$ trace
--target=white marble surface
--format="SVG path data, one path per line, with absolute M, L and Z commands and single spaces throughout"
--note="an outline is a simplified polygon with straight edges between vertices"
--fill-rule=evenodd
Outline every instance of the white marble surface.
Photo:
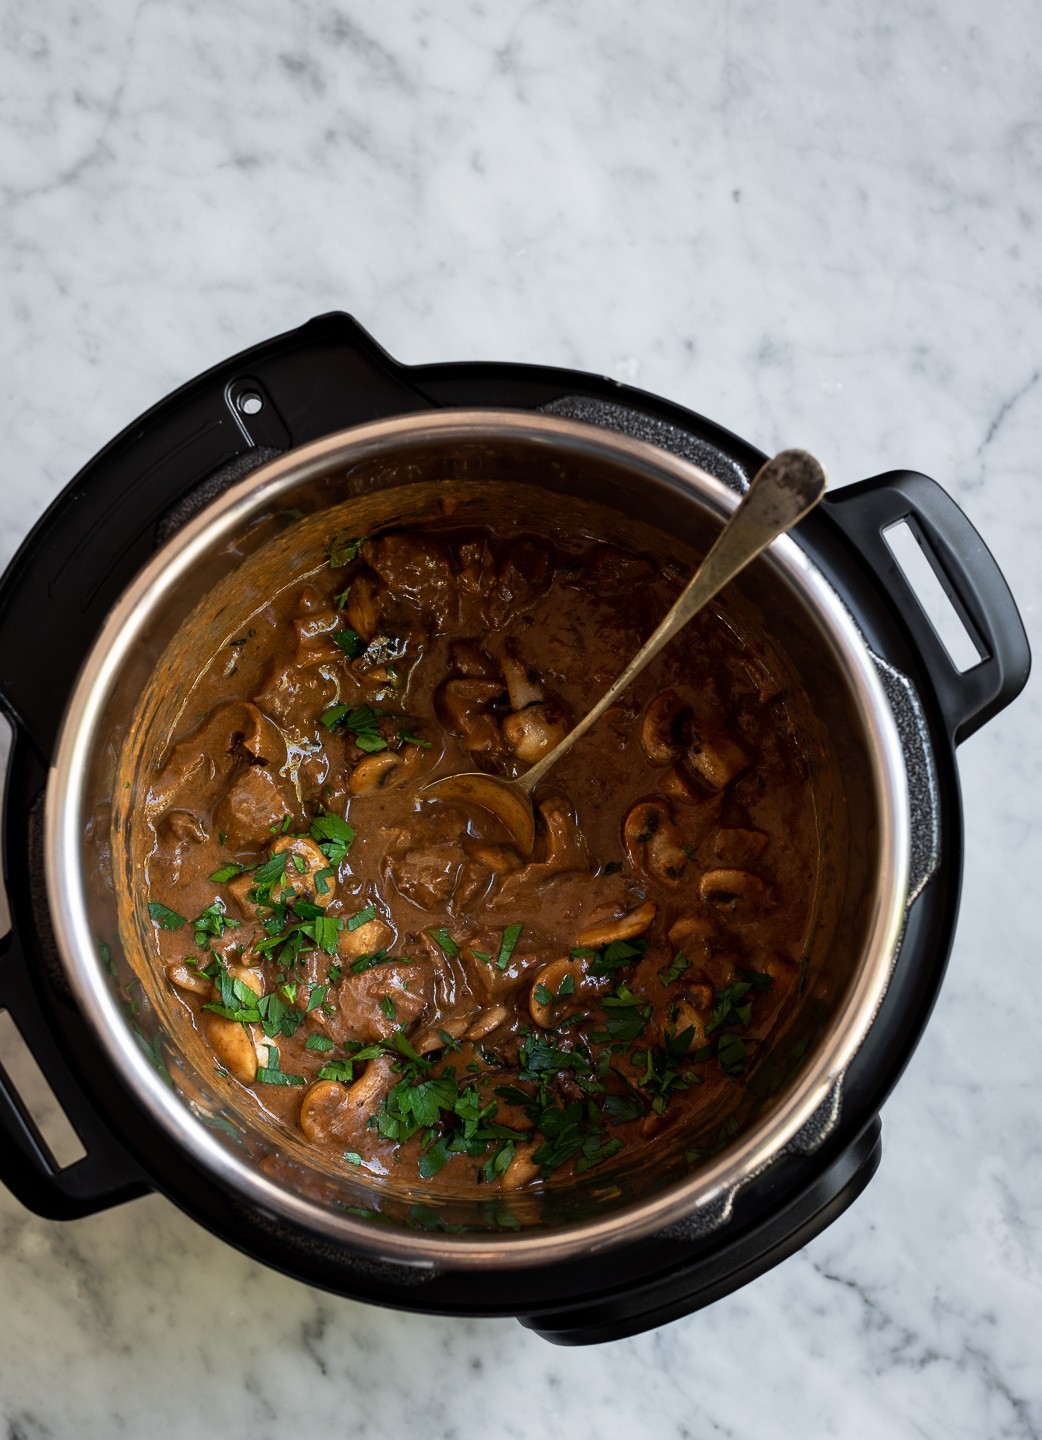
M 535 3 L 326 3 L 9 0 L 0 9 L 0 557 L 5 561 L 49 500 L 111 435 L 176 385 L 227 354 L 332 308 L 350 310 L 401 360 L 523 359 L 605 372 L 699 409 L 765 448 L 805 442 L 827 458 L 837 484 L 902 465 L 933 473 L 959 500 L 1001 562 L 1039 647 L 1040 464 L 1037 437 L 1042 309 L 1042 10 L 1029 2 L 865 5 L 671 0 Z M 240 1257 L 156 1197 L 65 1227 L 34 1218 L 0 1192 L 0 1428 L 12 1440 L 214 1433 L 253 1440 L 311 1429 L 352 1435 L 725 1437 L 1003 1440 L 1042 1435 L 1042 1142 L 1038 882 L 1042 861 L 1038 684 L 961 751 L 968 829 L 963 909 L 948 978 L 929 1029 L 884 1117 L 883 1167 L 858 1205 L 795 1259 L 712 1310 L 641 1338 L 583 1352 L 557 1352 L 507 1320 L 481 1323 L 391 1314 L 316 1293 Z

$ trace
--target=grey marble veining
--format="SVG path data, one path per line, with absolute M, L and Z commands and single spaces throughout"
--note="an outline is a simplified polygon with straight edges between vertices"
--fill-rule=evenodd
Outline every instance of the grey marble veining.
M 150 404 L 219 359 L 329 309 L 349 310 L 404 362 L 490 358 L 578 366 L 659 393 L 712 417 L 766 450 L 805 443 L 826 458 L 836 485 L 901 466 L 931 473 L 958 499 L 1000 562 L 1038 645 L 1042 516 L 1039 463 L 1042 171 L 1042 13 L 1030 3 L 839 5 L 654 1 L 650 4 L 324 3 L 225 5 L 8 0 L 0 10 L 0 564 L 79 467 Z M 628 1436 L 1003 1440 L 1042 1436 L 1042 1132 L 1037 893 L 1042 854 L 1039 691 L 1036 684 L 959 752 L 967 824 L 962 911 L 947 978 L 926 1035 L 884 1114 L 884 1163 L 865 1195 L 801 1255 L 709 1311 L 636 1339 L 586 1351 L 556 1351 L 509 1321 L 444 1320 L 375 1310 L 311 1290 L 241 1257 L 155 1197 L 64 1227 L 33 1217 L 0 1188 L 0 1279 L 7 1323 L 0 1351 L 0 1430 L 13 1440 L 213 1434 L 262 1440 L 310 1426 L 357 1436 Z

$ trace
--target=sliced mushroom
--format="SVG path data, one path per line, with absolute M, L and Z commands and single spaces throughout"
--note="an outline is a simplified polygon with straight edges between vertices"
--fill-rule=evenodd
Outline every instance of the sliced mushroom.
M 517 1147 L 508 1167 L 500 1179 L 500 1185 L 505 1189 L 517 1189 L 529 1183 L 540 1175 L 540 1167 L 533 1162 L 532 1157 L 538 1147 L 537 1142 L 526 1142 Z
M 447 1016 L 440 1018 L 437 1023 L 421 1032 L 412 1042 L 417 1053 L 424 1055 L 445 1048 L 445 1036 L 454 1041 L 461 1039 L 467 1032 L 473 1014 L 472 1010 L 463 1015 Z
M 674 889 L 679 886 L 689 863 L 690 857 L 682 844 L 668 802 L 656 798 L 636 802 L 625 815 L 623 827 L 623 839 L 630 864 L 644 875 Z
M 679 759 L 684 747 L 680 732 L 683 720 L 690 711 L 675 690 L 667 689 L 655 696 L 646 706 L 641 723 L 641 743 L 649 761 L 655 765 L 668 765 Z
M 549 796 L 538 805 L 542 825 L 534 851 L 534 861 L 554 871 L 585 870 L 589 869 L 589 855 L 586 840 L 579 828 L 575 810 L 562 796 Z
M 300 1127 L 308 1141 L 314 1144 L 321 1143 L 329 1138 L 335 1129 L 336 1121 L 348 1100 L 349 1088 L 338 1082 L 330 1080 L 319 1080 L 310 1086 L 304 1096 L 299 1117 Z
M 204 1012 L 202 1023 L 203 1032 L 220 1064 L 236 1079 L 245 1084 L 252 1084 L 256 1077 L 258 1066 L 254 1029 L 241 1023 L 210 1012 Z
M 364 955 L 374 955 L 388 947 L 394 937 L 394 932 L 382 919 L 374 918 L 352 930 L 346 924 L 338 937 L 337 952 L 340 959 L 352 961 Z
M 183 962 L 173 962 L 166 967 L 167 979 L 177 988 L 201 996 L 209 998 L 213 991 L 212 981 L 197 969 Z
M 509 1019 L 510 1013 L 505 1005 L 496 1005 L 482 1010 L 467 1028 L 465 1035 L 468 1040 L 477 1040 L 483 1038 L 502 1025 Z
M 287 861 L 284 876 L 273 884 L 271 891 L 272 900 L 278 902 L 289 890 L 324 908 L 334 897 L 336 886 L 334 876 L 324 873 L 330 870 L 329 861 L 315 842 L 308 838 L 288 835 L 278 838 L 271 848 L 271 855 L 287 853 Z M 322 888 L 317 884 L 316 876 L 323 874 Z
M 259 998 L 264 994 L 265 987 L 263 975 L 257 970 L 240 964 L 233 964 L 228 966 L 228 970 L 233 979 L 241 982 Z
M 770 898 L 768 888 L 760 878 L 751 872 L 737 869 L 714 869 L 703 874 L 699 881 L 699 893 L 702 899 L 708 903 L 720 906 L 731 906 L 740 899 L 760 907 Z
M 714 932 L 712 922 L 700 916 L 682 915 L 675 920 L 668 932 L 668 940 L 672 946 L 684 950 L 685 945 L 694 950 L 708 946 Z M 689 959 L 694 958 L 688 954 Z
M 516 648 L 508 641 L 504 647 L 499 660 L 507 688 L 511 709 L 516 712 L 545 699 L 545 690 L 536 672 L 530 670 L 518 654 Z
M 361 1076 L 352 1083 L 347 1092 L 347 1104 L 353 1109 L 370 1114 L 374 1112 L 386 1093 L 391 1089 L 398 1078 L 393 1067 L 394 1063 L 392 1057 L 381 1054 L 370 1061 Z
M 554 698 L 534 703 L 505 717 L 500 726 L 504 738 L 519 760 L 530 764 L 540 759 L 565 738 L 571 727 L 569 715 L 562 702 Z
M 386 750 L 367 755 L 354 765 L 348 777 L 347 783 L 350 793 L 356 795 L 370 793 L 378 789 L 392 788 L 415 775 L 423 767 L 425 752 L 422 746 L 408 744 L 397 750 Z
M 656 783 L 661 792 L 671 798 L 683 801 L 693 801 L 698 798 L 697 783 L 685 771 L 680 765 L 673 765 L 659 777 Z
M 557 1001 L 575 1003 L 574 997 L 586 973 L 581 961 L 563 957 L 552 962 L 541 970 L 536 977 L 529 995 L 529 1012 L 534 1022 L 542 1028 L 550 1028 L 560 1017 L 560 1007 Z M 559 997 L 560 986 L 571 977 L 571 986 L 568 994 Z M 544 990 L 553 998 L 548 1001 L 539 997 Z
M 577 938 L 577 945 L 586 948 L 599 948 L 617 940 L 625 941 L 643 935 L 653 924 L 658 909 L 654 902 L 648 901 L 621 916 L 593 926 L 581 932 Z
M 721 790 L 748 767 L 751 761 L 742 748 L 729 736 L 723 732 L 704 727 L 697 727 L 686 755 L 687 763 L 715 789 Z

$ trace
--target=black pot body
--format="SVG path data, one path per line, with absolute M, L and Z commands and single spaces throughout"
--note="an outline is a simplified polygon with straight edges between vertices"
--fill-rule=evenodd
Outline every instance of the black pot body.
M 912 683 L 924 716 L 939 840 L 930 878 L 910 907 L 898 959 L 878 1015 L 845 1078 L 842 1111 L 824 1143 L 808 1154 L 786 1154 L 738 1195 L 725 1225 L 698 1237 L 672 1231 L 552 1266 L 461 1274 L 387 1263 L 353 1254 L 247 1203 L 177 1153 L 116 1075 L 79 1014 L 51 929 L 41 864 L 44 795 L 64 707 L 82 663 L 115 600 L 157 546 L 208 501 L 271 457 L 358 422 L 450 406 L 550 410 L 649 441 L 739 488 L 765 458 L 736 437 L 691 412 L 588 375 L 529 367 L 486 365 L 399 367 L 346 316 L 330 315 L 227 361 L 161 403 L 111 443 L 65 490 L 29 536 L 0 583 L 0 701 L 13 729 L 3 809 L 5 882 L 12 922 L 0 945 L 0 1007 L 10 1011 L 87 1148 L 85 1158 L 63 1170 L 56 1165 L 10 1080 L 0 1069 L 0 1177 L 31 1210 L 56 1218 L 74 1218 L 157 1189 L 218 1235 L 283 1272 L 343 1295 L 400 1308 L 447 1314 L 511 1314 L 555 1342 L 585 1343 L 639 1332 L 710 1303 L 774 1265 L 819 1233 L 866 1185 L 880 1160 L 879 1110 L 916 1044 L 938 991 L 954 931 L 962 862 L 961 816 L 954 747 L 1013 699 L 1027 680 L 1029 657 L 1023 627 L 1001 574 L 969 523 L 941 488 L 923 476 L 895 471 L 831 495 L 799 528 L 799 544 L 845 602 L 871 651 Z M 969 672 L 956 671 L 885 541 L 885 530 L 902 520 L 911 525 L 962 617 L 982 659 Z M 39 684 L 39 654 L 48 655 L 48 683 Z

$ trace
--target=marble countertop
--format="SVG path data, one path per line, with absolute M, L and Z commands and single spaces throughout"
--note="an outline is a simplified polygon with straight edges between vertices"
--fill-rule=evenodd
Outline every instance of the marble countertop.
M 490 359 L 541 362 L 605 373 L 705 413 L 767 450 L 803 443 L 825 457 L 837 485 L 902 466 L 931 473 L 958 500 L 1002 565 L 1038 647 L 1042 509 L 1037 440 L 1042 310 L 1042 11 L 1025 3 L 866 6 L 676 1 L 361 5 L 357 0 L 220 5 L 8 0 L 0 12 L 0 562 L 5 563 L 50 500 L 111 436 L 175 386 L 237 350 L 334 308 L 352 312 L 394 356 L 408 362 Z M 0 1427 L 11 1440 L 215 1433 L 258 1440 L 309 1427 L 352 1435 L 724 1437 L 997 1440 L 1042 1436 L 1042 1046 L 1039 1042 L 1040 703 L 1037 683 L 960 750 L 967 833 L 963 902 L 949 972 L 929 1028 L 885 1114 L 883 1166 L 861 1200 L 801 1254 L 713 1308 L 649 1335 L 583 1351 L 557 1351 L 509 1321 L 443 1320 L 366 1308 L 274 1274 L 210 1236 L 156 1195 L 66 1226 L 34 1217 L 0 1189 L 0 1285 L 7 1321 L 0 1353 Z

